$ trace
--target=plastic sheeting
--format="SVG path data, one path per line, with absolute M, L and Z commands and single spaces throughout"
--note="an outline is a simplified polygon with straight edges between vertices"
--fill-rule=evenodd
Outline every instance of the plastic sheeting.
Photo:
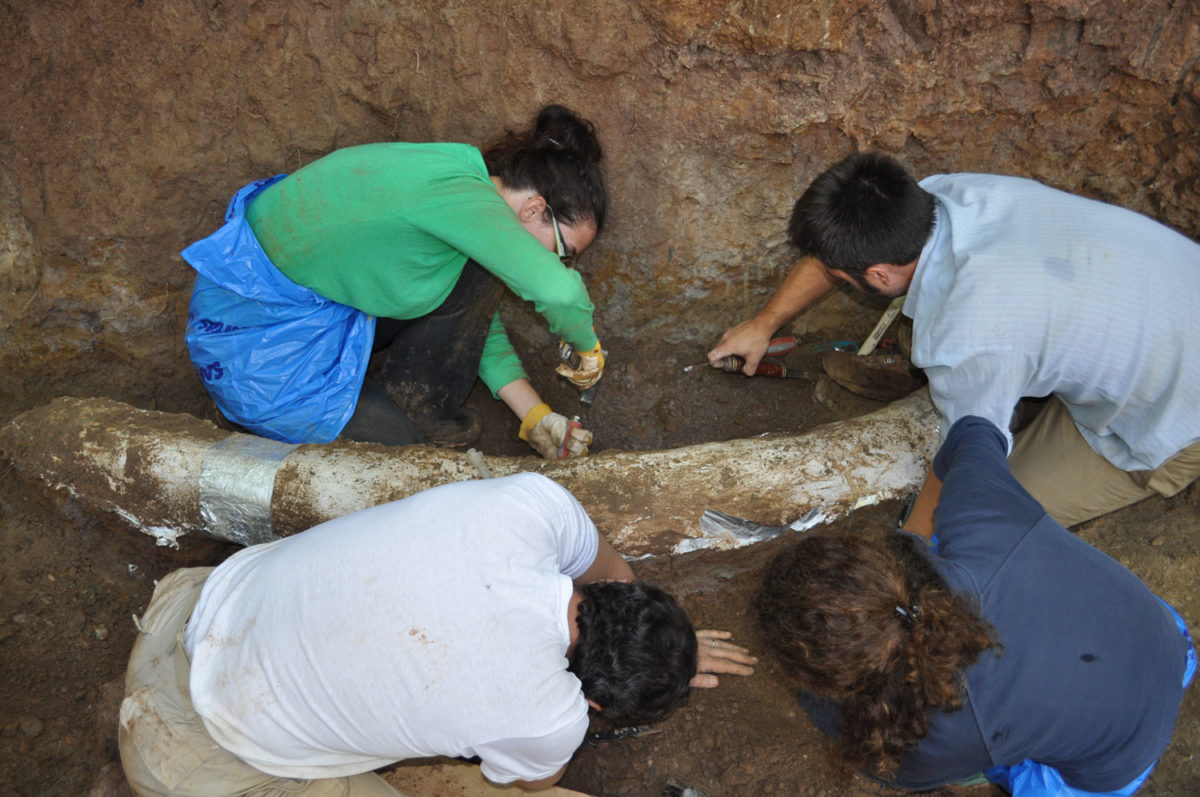
M 290 280 L 271 263 L 244 217 L 245 209 L 255 194 L 286 176 L 280 175 L 246 185 L 230 200 L 225 225 L 208 237 L 189 246 L 181 254 L 198 273 L 189 310 L 186 341 L 194 368 L 224 416 L 250 431 L 275 440 L 293 443 L 324 443 L 334 441 L 354 411 L 369 360 L 374 333 L 374 318 L 357 309 L 331 301 Z
M 284 460 L 297 446 L 242 434 L 234 434 L 214 444 L 205 452 L 199 484 L 200 510 L 204 532 L 216 538 L 244 545 L 251 545 L 270 541 L 276 538 L 272 528 L 271 503 L 276 473 Z

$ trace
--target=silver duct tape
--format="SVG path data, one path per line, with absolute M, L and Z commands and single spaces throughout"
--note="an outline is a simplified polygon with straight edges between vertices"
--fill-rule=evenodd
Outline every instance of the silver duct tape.
M 204 456 L 199 486 L 199 503 L 204 532 L 216 538 L 244 545 L 251 545 L 274 540 L 270 511 L 275 475 L 282 462 L 297 446 L 246 434 L 233 434 L 207 448 Z

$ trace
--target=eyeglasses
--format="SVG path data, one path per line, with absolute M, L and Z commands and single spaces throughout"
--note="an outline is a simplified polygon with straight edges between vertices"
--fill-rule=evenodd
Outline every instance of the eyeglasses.
M 553 232 L 555 237 L 556 253 L 562 262 L 569 265 L 575 256 L 568 253 L 565 245 L 560 226 L 552 209 L 547 203 L 546 208 L 550 215 Z

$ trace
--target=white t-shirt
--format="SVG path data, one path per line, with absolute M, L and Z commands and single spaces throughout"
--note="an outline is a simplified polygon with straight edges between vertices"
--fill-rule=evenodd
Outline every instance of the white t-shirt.
M 267 774 L 311 780 L 361 773 L 408 758 L 434 756 L 481 757 L 483 774 L 497 783 L 546 778 L 567 763 L 587 732 L 587 707 L 578 679 L 567 671 L 568 611 L 573 579 L 586 571 L 597 557 L 598 533 L 581 506 L 565 489 L 539 474 L 526 473 L 502 478 L 451 484 L 321 524 L 300 534 L 238 552 L 211 574 L 186 629 L 185 647 L 191 658 L 190 696 L 208 731 L 221 746 Z
M 1150 470 L 1200 438 L 1200 352 L 1193 339 L 1200 328 L 1200 245 L 1139 213 L 1063 192 L 1026 179 L 982 174 L 953 174 L 928 177 L 919 184 L 937 198 L 935 230 L 921 253 L 903 311 L 914 320 L 912 361 L 928 375 L 932 399 L 943 416 L 943 437 L 955 421 L 968 415 L 982 416 L 1006 431 L 1017 400 L 1054 394 L 1064 403 L 1083 437 L 1101 455 L 1121 470 Z

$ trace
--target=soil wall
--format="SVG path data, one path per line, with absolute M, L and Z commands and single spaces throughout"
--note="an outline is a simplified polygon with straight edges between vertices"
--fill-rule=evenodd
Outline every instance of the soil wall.
M 971 169 L 1023 175 L 1148 213 L 1193 237 L 1200 233 L 1200 6 L 1194 0 L 1126 2 L 983 0 L 762 0 L 504 1 L 452 0 L 313 2 L 309 0 L 136 2 L 11 0 L 0 6 L 0 325 L 0 418 L 66 393 L 118 398 L 150 409 L 193 410 L 204 400 L 181 343 L 192 274 L 177 251 L 217 227 L 230 193 L 251 179 L 294 169 L 338 147 L 385 139 L 486 141 L 507 127 L 521 126 L 544 103 L 561 100 L 596 121 L 605 144 L 614 208 L 612 223 L 581 264 L 596 300 L 601 337 L 646 335 L 703 348 L 720 330 L 759 307 L 792 262 L 784 231 L 792 201 L 812 176 L 857 146 L 895 152 L 920 174 Z M 802 319 L 800 330 L 818 328 L 844 313 L 866 317 L 871 307 L 842 293 Z

